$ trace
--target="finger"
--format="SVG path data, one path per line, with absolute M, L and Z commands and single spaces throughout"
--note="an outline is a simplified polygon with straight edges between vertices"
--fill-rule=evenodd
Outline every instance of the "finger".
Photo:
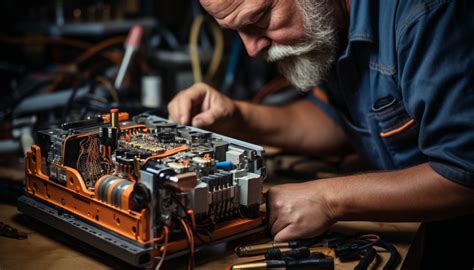
M 193 117 L 192 121 L 192 125 L 196 127 L 203 128 L 212 126 L 216 121 L 217 118 L 215 110 L 207 110 L 209 111 L 205 111 Z
M 184 92 L 182 96 L 178 98 L 177 103 L 177 123 L 184 125 L 188 125 L 190 120 L 190 116 L 192 107 L 192 100 Z
M 211 109 L 211 98 L 210 89 L 208 88 L 207 87 L 205 97 L 202 103 L 201 110 L 202 111 L 206 111 Z
M 303 236 L 301 233 L 302 230 L 297 228 L 296 227 L 296 226 L 290 224 L 290 225 L 287 226 L 281 229 L 274 237 L 274 242 L 285 242 L 296 239 L 300 239 L 304 237 Z
M 276 236 L 279 232 L 291 224 L 290 222 L 286 221 L 286 220 L 283 216 L 283 218 L 278 219 L 278 217 L 272 225 L 271 227 L 271 231 L 272 235 Z
M 278 208 L 279 208 L 275 199 L 276 195 L 275 194 L 275 188 L 270 188 L 267 194 L 267 198 L 266 202 L 267 212 L 269 224 L 270 228 L 276 222 L 278 215 Z
M 209 86 L 205 84 L 201 83 L 197 83 L 189 88 L 183 91 L 178 100 L 178 105 L 179 123 L 186 125 L 189 124 L 193 116 L 201 112 L 202 110 L 201 108 L 204 101 L 209 93 Z
M 179 116 L 177 104 L 176 100 L 172 100 L 168 105 L 168 109 L 169 119 L 170 120 L 176 123 L 178 123 Z

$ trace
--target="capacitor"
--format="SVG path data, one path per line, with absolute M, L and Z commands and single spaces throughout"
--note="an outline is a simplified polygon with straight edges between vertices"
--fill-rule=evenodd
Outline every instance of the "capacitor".
M 220 161 L 222 162 L 218 162 L 215 164 L 217 169 L 226 170 L 224 171 L 229 171 L 233 169 L 233 163 L 228 161 Z

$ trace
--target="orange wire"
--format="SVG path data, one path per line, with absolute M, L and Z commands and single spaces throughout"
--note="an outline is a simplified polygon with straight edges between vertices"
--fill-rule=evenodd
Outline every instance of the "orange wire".
M 125 42 L 126 38 L 125 36 L 116 36 L 118 37 L 113 37 L 109 39 L 107 39 L 89 48 L 83 53 L 75 60 L 74 64 L 79 64 L 87 60 L 96 54 L 105 49 L 108 47 L 115 45 L 122 44 Z
M 167 226 L 164 226 L 164 231 L 163 229 L 164 237 L 164 244 L 161 248 L 162 254 L 161 252 L 161 257 L 159 262 L 155 268 L 155 270 L 160 269 L 164 261 L 165 255 L 166 257 L 167 246 L 168 244 L 169 230 Z
M 190 209 L 186 212 L 191 216 L 191 221 L 193 230 L 196 230 L 195 216 L 193 211 L 194 210 Z
M 44 44 L 63 45 L 67 46 L 74 47 L 84 50 L 94 47 L 94 45 L 88 42 L 77 39 L 64 38 L 48 37 L 41 36 L 37 37 L 25 37 L 19 38 L 2 36 L 0 39 L 0 43 L 5 43 L 25 45 L 40 45 Z M 104 52 L 100 54 L 112 63 L 119 64 L 121 60 L 119 59 L 113 54 L 109 52 Z
M 166 152 L 157 155 L 153 155 L 149 157 L 144 160 L 144 165 L 151 159 L 167 157 L 168 156 L 173 155 L 180 152 L 185 151 L 189 149 L 189 147 L 185 145 L 183 145 L 178 147 L 177 147 L 170 150 L 164 151 Z
M 161 234 L 158 238 L 154 238 L 153 241 L 155 242 L 159 242 L 163 240 L 165 235 L 165 230 L 162 230 Z M 165 224 L 164 227 L 166 226 Z
M 24 45 L 31 45 L 52 44 L 65 45 L 82 49 L 87 49 L 92 45 L 91 43 L 82 41 L 83 40 L 65 38 L 47 37 L 40 36 L 34 37 L 23 37 L 19 38 L 2 36 L 0 38 L 0 42 L 5 43 L 17 44 Z
M 189 262 L 188 269 L 193 269 L 194 267 L 194 252 L 195 254 L 194 245 L 194 237 L 192 233 L 192 230 L 190 230 L 187 223 L 182 219 L 180 219 L 180 221 L 184 228 L 188 239 L 189 239 L 190 245 L 190 258 Z
M 64 161 L 66 147 L 65 147 L 68 140 L 75 137 L 79 138 L 95 134 L 94 132 L 88 132 L 90 133 L 86 133 L 77 135 L 68 135 L 65 139 L 63 143 L 62 152 L 62 154 L 61 163 L 65 162 Z

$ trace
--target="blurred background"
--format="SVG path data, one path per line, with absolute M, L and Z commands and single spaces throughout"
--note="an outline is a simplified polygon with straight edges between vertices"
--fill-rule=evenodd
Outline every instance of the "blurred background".
M 288 82 L 279 75 L 275 66 L 267 64 L 260 58 L 249 58 L 239 36 L 234 31 L 222 29 L 215 22 L 201 7 L 198 0 L 115 0 L 90 0 L 76 1 L 54 0 L 43 1 L 33 0 L 0 1 L 0 89 L 2 96 L 0 100 L 0 176 L 0 198 L 13 201 L 21 191 L 21 184 L 23 177 L 23 154 L 36 142 L 36 131 L 57 127 L 63 123 L 95 117 L 116 107 L 133 115 L 146 112 L 167 117 L 166 104 L 180 91 L 199 81 L 208 83 L 231 98 L 267 104 L 284 104 L 303 97 L 299 92 L 291 88 Z
M 279 76 L 275 67 L 267 64 L 259 58 L 249 58 L 236 32 L 222 29 L 204 11 L 197 0 L 136 1 L 132 0 L 36 1 L 0 1 L 0 7 L 2 20 L 0 39 L 0 87 L 2 95 L 0 102 L 0 152 L 25 152 L 34 140 L 35 131 L 55 127 L 61 123 L 82 119 L 106 112 L 112 107 L 128 112 L 132 115 L 144 112 L 150 112 L 166 117 L 166 105 L 176 93 L 198 81 L 204 81 L 232 98 L 274 104 L 283 104 L 302 96 L 290 87 L 287 81 Z M 135 36 L 131 42 L 126 42 L 129 35 Z M 139 28 L 134 32 L 130 29 Z

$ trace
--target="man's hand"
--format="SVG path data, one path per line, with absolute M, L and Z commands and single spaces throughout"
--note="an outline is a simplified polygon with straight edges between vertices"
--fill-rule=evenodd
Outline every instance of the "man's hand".
M 404 221 L 427 221 L 440 220 L 474 213 L 474 189 L 460 185 L 445 178 L 433 170 L 428 162 L 416 166 L 400 170 L 385 172 L 361 174 L 329 179 L 322 179 L 299 184 L 289 184 L 272 187 L 268 192 L 267 208 L 269 212 L 269 224 L 277 242 L 287 241 L 293 239 L 309 238 L 323 233 L 336 221 L 352 221 L 356 220 L 393 222 Z
M 214 130 L 219 126 L 226 124 L 227 127 L 232 122 L 236 112 L 236 106 L 232 100 L 217 91 L 208 85 L 203 83 L 197 83 L 187 89 L 182 91 L 168 104 L 169 118 L 173 121 L 180 124 L 187 125 L 191 124 L 194 126 Z M 218 128 L 222 131 L 222 126 Z
M 323 194 L 323 190 L 317 191 L 317 182 L 309 182 L 305 183 L 280 185 L 272 187 L 268 192 L 267 208 L 269 212 L 269 223 L 271 226 L 271 232 L 274 236 L 275 242 L 284 242 L 290 240 L 307 238 L 319 235 L 326 231 L 335 221 L 334 216 L 324 197 L 317 194 Z

